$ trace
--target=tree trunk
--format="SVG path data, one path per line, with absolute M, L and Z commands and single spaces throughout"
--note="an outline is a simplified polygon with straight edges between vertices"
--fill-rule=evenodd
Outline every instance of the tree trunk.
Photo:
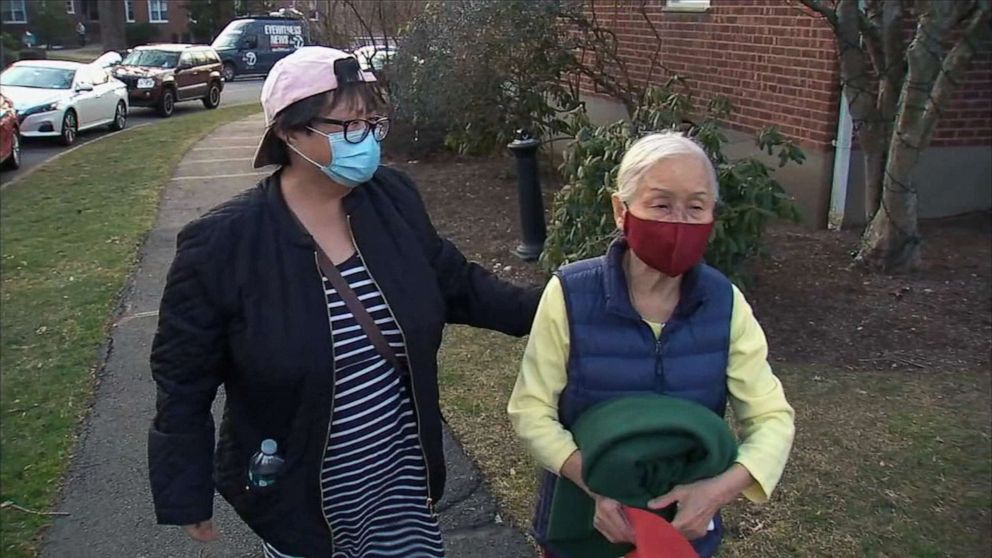
M 920 261 L 920 238 L 918 228 L 918 194 L 912 183 L 912 175 L 923 151 L 929 144 L 941 111 L 948 103 L 953 85 L 961 81 L 964 70 L 975 52 L 977 40 L 985 32 L 990 16 L 988 6 L 981 3 L 946 3 L 935 1 L 929 2 L 921 1 L 917 5 L 920 10 L 919 21 L 915 37 L 907 52 L 908 70 L 898 102 L 899 109 L 888 152 L 880 208 L 865 231 L 857 260 L 874 269 L 892 273 L 908 272 L 918 268 Z M 945 52 L 942 44 L 965 9 L 971 12 L 962 34 L 950 52 Z
M 920 240 L 917 215 L 918 199 L 916 189 L 912 187 L 911 178 L 918 159 L 918 152 L 897 141 L 890 151 L 890 158 L 886 167 L 879 210 L 875 214 L 862 238 L 862 247 L 857 260 L 874 269 L 889 273 L 905 273 L 918 269 L 920 262 Z
M 125 20 L 124 11 L 121 3 L 111 0 L 98 0 L 98 12 L 100 20 L 100 31 L 102 46 L 105 51 L 115 50 L 120 51 L 127 49 L 127 43 L 125 33 Z
M 865 210 L 866 222 L 870 223 L 880 208 L 885 172 L 885 154 L 888 148 L 886 140 L 888 139 L 884 134 L 884 127 L 876 125 L 865 125 L 859 136 L 860 145 L 863 152 L 865 171 L 864 187 L 865 191 Z

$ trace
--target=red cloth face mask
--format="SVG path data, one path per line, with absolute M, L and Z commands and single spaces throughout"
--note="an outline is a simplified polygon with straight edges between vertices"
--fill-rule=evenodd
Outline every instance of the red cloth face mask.
M 671 277 L 676 277 L 688 271 L 701 260 L 705 252 L 714 223 L 692 223 L 666 222 L 642 219 L 635 216 L 628 209 L 625 214 L 624 232 L 628 245 L 637 257 L 649 266 Z

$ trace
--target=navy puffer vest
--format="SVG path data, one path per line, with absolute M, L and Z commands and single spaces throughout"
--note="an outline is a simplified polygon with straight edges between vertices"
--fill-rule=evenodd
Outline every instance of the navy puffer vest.
M 606 256 L 568 265 L 558 271 L 557 276 L 562 284 L 569 321 L 570 353 L 567 368 L 568 379 L 559 401 L 559 420 L 568 429 L 586 409 L 600 402 L 629 394 L 649 392 L 687 399 L 703 405 L 722 417 L 725 413 L 727 394 L 727 370 L 733 302 L 733 290 L 730 281 L 718 271 L 701 263 L 683 276 L 679 303 L 658 339 L 632 306 L 622 263 L 627 246 L 621 239 L 611 245 Z M 541 487 L 534 524 L 536 538 L 543 543 L 556 476 L 548 472 Z M 692 544 L 701 558 L 713 556 L 723 535 L 719 513 L 714 520 L 716 529 Z

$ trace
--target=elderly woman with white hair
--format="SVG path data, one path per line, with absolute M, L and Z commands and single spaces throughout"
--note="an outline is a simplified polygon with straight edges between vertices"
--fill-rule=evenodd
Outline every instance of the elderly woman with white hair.
M 720 272 L 701 262 L 714 225 L 719 190 L 714 169 L 702 148 L 677 132 L 651 134 L 637 141 L 624 156 L 617 178 L 618 188 L 612 199 L 615 224 L 622 233 L 604 256 L 564 266 L 552 277 L 543 295 L 507 412 L 518 435 L 547 472 L 539 496 L 533 530 L 547 557 L 570 558 L 546 544 L 550 501 L 560 477 L 568 478 L 595 499 L 594 528 L 611 543 L 634 543 L 634 533 L 623 504 L 591 492 L 583 481 L 583 456 L 570 429 L 583 412 L 599 403 L 633 394 L 652 393 L 693 401 L 723 417 L 729 401 L 742 434 L 733 464 L 721 474 L 674 488 L 648 503 L 651 510 L 677 506 L 672 524 L 703 558 L 714 555 L 723 532 L 719 510 L 742 494 L 755 503 L 767 500 L 780 478 L 791 449 L 794 432 L 794 412 L 768 362 L 766 338 L 741 292 Z

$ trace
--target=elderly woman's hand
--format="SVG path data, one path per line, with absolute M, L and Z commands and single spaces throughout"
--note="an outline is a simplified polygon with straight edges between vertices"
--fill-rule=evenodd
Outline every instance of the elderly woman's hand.
M 623 506 L 620 502 L 598 495 L 591 491 L 582 478 L 582 452 L 576 449 L 567 459 L 561 468 L 560 474 L 572 481 L 595 501 L 594 527 L 612 543 L 634 543 L 634 532 L 623 510 Z
M 671 524 L 689 540 L 695 540 L 706 535 L 711 521 L 719 509 L 732 501 L 754 481 L 749 472 L 739 464 L 734 464 L 731 468 L 719 476 L 685 485 L 676 486 L 668 493 L 649 502 L 648 507 L 655 510 L 663 509 L 674 503 L 678 503 L 678 510 Z
M 610 543 L 635 543 L 634 532 L 623 509 L 623 505 L 619 502 L 605 497 L 596 495 L 594 498 L 596 503 L 594 521 L 594 526 Z

